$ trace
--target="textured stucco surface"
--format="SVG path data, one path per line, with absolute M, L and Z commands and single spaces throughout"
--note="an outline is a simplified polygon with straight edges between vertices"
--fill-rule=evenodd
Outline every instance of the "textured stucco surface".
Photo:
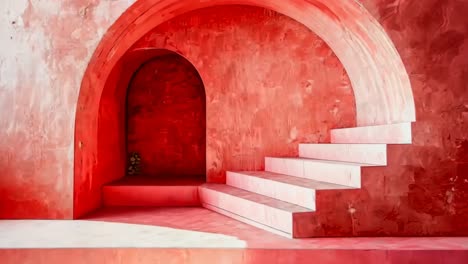
M 318 208 L 321 213 L 317 225 L 324 235 L 468 235 L 467 217 L 468 213 L 468 141 L 466 133 L 468 129 L 467 59 L 468 54 L 466 14 L 468 10 L 467 2 L 458 0 L 436 1 L 413 1 L 363 0 L 363 6 L 369 10 L 389 34 L 401 56 L 409 74 L 415 99 L 418 122 L 414 124 L 413 146 L 390 146 L 389 167 L 368 169 L 363 180 L 363 189 L 347 193 L 319 193 Z M 104 32 L 132 1 L 27 1 L 5 0 L 0 2 L 1 20 L 0 37 L 2 45 L 0 52 L 0 164 L 3 173 L 0 179 L 0 217 L 59 218 L 71 218 L 73 189 L 73 139 L 74 117 L 81 79 L 87 63 Z
M 72 218 L 73 182 L 73 149 L 74 119 L 80 84 L 87 65 L 100 39 L 109 27 L 132 2 L 127 0 L 113 1 L 89 1 L 81 0 L 52 1 L 24 0 L 5 0 L 0 2 L 0 42 L 2 48 L 0 52 L 0 164 L 3 174 L 0 178 L 0 218 Z

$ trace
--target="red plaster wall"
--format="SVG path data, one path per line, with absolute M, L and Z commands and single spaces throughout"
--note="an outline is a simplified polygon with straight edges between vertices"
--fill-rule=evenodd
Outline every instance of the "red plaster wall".
M 135 74 L 128 88 L 127 101 L 127 152 L 128 156 L 135 151 L 141 155 L 141 175 L 152 177 L 171 177 L 189 176 L 197 178 L 205 175 L 206 153 L 206 127 L 205 96 L 203 84 L 198 73 L 190 63 L 181 56 L 172 54 L 158 57 L 146 62 Z
M 367 230 L 385 234 L 396 234 L 438 235 L 449 234 L 468 235 L 468 46 L 468 25 L 466 17 L 468 10 L 468 2 L 451 0 L 403 1 L 395 5 L 388 1 L 364 1 L 381 22 L 395 42 L 410 75 L 414 91 L 418 121 L 413 125 L 413 145 L 404 147 L 392 147 L 389 153 L 392 163 L 390 168 L 382 171 L 384 179 L 374 183 L 374 189 L 381 187 L 385 194 L 375 201 L 383 205 L 372 209 L 376 219 Z M 377 228 L 378 219 L 384 220 L 383 227 Z
M 224 182 L 225 170 L 256 170 L 263 169 L 265 156 L 277 155 L 292 156 L 297 155 L 298 143 L 309 142 L 329 142 L 329 128 L 355 126 L 355 106 L 350 82 L 340 62 L 327 45 L 319 38 L 304 26 L 289 18 L 275 12 L 260 8 L 243 6 L 224 6 L 199 10 L 183 15 L 159 26 L 139 41 L 133 48 L 165 48 L 176 51 L 184 56 L 195 65 L 205 84 L 207 103 L 207 176 L 208 182 Z
M 363 188 L 359 190 L 339 193 L 325 192 L 319 194 L 317 207 L 319 211 L 316 219 L 317 229 L 324 236 L 336 235 L 341 236 L 383 236 L 468 235 L 468 27 L 466 16 L 468 9 L 468 1 L 446 1 L 430 0 L 420 1 L 364 0 L 364 4 L 382 24 L 389 34 L 401 55 L 411 79 L 417 110 L 417 122 L 413 124 L 413 145 L 389 146 L 388 160 L 388 167 L 365 169 L 363 179 Z

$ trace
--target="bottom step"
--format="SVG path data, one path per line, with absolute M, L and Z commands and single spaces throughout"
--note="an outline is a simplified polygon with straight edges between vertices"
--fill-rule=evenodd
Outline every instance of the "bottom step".
M 295 238 L 310 237 L 312 233 L 310 222 L 311 223 L 313 211 L 303 207 L 265 196 L 222 184 L 205 184 L 200 187 L 199 193 L 202 204 L 207 208 L 235 219 L 275 233 Z
M 201 205 L 198 193 L 198 188 L 203 182 L 196 180 L 185 179 L 181 180 L 160 179 L 147 177 L 126 177 L 120 180 L 103 187 L 103 204 L 106 206 L 147 206 L 170 207 L 193 206 L 199 206 Z

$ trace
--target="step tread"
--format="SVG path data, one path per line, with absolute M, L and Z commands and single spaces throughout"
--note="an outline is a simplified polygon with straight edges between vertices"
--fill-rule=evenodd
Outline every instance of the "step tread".
M 405 123 L 385 124 L 381 125 L 346 128 L 339 128 L 330 130 L 331 140 L 334 143 L 365 143 L 369 144 L 373 143 L 392 144 L 412 144 L 412 122 L 407 122 Z
M 312 145 L 331 146 L 344 146 L 348 145 L 355 146 L 372 146 L 370 147 L 376 146 L 374 147 L 381 146 L 385 146 L 388 144 L 384 143 L 301 143 L 298 145 Z
M 333 130 L 344 130 L 348 129 L 367 128 L 374 128 L 393 127 L 406 127 L 411 126 L 412 122 L 401 122 L 397 123 L 385 124 L 373 125 L 369 125 L 350 127 L 336 128 L 330 129 Z
M 354 189 L 353 187 L 336 184 L 319 181 L 282 174 L 272 172 L 264 171 L 241 171 L 237 172 L 230 172 L 247 176 L 261 178 L 267 180 L 275 181 L 279 182 L 298 186 L 315 190 L 324 190 L 347 189 Z
M 353 162 L 371 164 L 374 166 L 385 166 L 387 163 L 387 144 L 353 144 L 341 143 L 337 144 L 333 143 L 329 144 L 323 143 L 314 144 L 308 143 L 299 144 L 299 157 L 313 159 L 334 161 Z
M 304 207 L 293 204 L 283 201 L 262 195 L 251 192 L 234 187 L 223 184 L 218 184 L 208 183 L 201 186 L 201 187 L 233 196 L 239 198 L 253 202 L 261 204 L 274 208 L 292 213 L 309 213 L 314 211 Z
M 329 160 L 315 159 L 299 157 L 267 157 L 265 158 L 273 159 L 277 159 L 292 160 L 310 162 L 326 164 L 345 165 L 351 166 L 368 167 L 374 167 L 377 166 L 373 164 L 361 163 L 352 162 L 340 161 Z

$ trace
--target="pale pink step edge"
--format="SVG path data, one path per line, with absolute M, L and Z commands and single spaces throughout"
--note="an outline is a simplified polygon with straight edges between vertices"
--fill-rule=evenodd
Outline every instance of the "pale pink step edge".
M 213 184 L 209 186 L 200 186 L 199 188 L 201 203 L 206 204 L 228 211 L 233 214 L 241 216 L 250 220 L 280 231 L 291 234 L 294 232 L 294 222 L 303 222 L 304 218 L 310 217 L 313 212 L 302 207 L 257 194 L 251 194 L 255 197 L 262 198 L 269 200 L 273 200 L 287 207 L 291 206 L 296 207 L 298 211 L 291 211 L 270 206 L 259 201 L 259 202 L 239 197 L 213 188 L 219 187 Z M 247 191 L 242 190 L 242 192 L 251 193 Z M 234 187 L 228 187 L 230 188 L 237 189 Z
M 273 228 L 260 223 L 249 219 L 220 208 L 206 203 L 202 203 L 202 206 L 207 209 L 211 210 L 218 213 L 234 219 L 241 222 L 245 223 L 258 228 L 272 233 L 278 235 L 288 238 L 293 238 L 292 234 L 287 233 Z
M 398 124 L 394 124 L 375 126 L 370 126 L 349 128 L 337 129 L 332 129 L 330 133 L 331 135 L 331 143 L 371 143 L 394 144 L 411 144 L 412 140 L 411 123 L 400 123 Z
M 342 144 L 299 144 L 299 157 L 324 160 L 337 161 L 352 162 L 369 164 L 375 166 L 387 166 L 387 151 L 386 144 L 350 144 L 344 143 Z
M 226 183 L 227 185 L 242 189 L 262 195 L 294 204 L 313 210 L 316 208 L 315 203 L 316 194 L 314 189 L 312 189 L 292 184 L 259 177 L 252 176 L 241 172 L 231 172 L 227 171 Z
M 347 186 L 355 188 L 361 188 L 361 166 L 366 166 L 361 164 L 341 162 L 327 161 L 296 158 L 288 158 L 266 157 L 265 160 L 265 170 L 276 173 L 309 179 L 324 182 Z

